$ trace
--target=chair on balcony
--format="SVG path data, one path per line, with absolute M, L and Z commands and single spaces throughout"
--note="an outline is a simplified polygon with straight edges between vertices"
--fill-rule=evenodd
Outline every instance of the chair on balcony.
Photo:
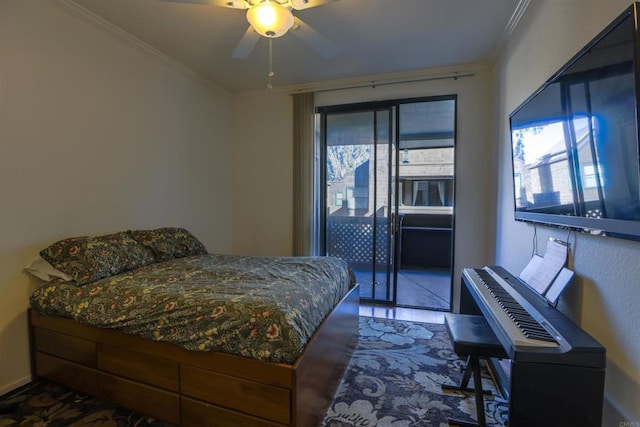
M 451 419 L 450 423 L 461 426 L 486 426 L 483 393 L 490 393 L 482 390 L 480 360 L 491 358 L 504 358 L 508 357 L 495 334 L 483 316 L 446 313 L 445 318 L 445 324 L 451 339 L 454 351 L 459 357 L 467 357 L 467 363 L 460 386 L 442 386 L 443 389 L 469 391 L 468 384 L 473 374 L 476 410 L 478 422 L 474 423 Z

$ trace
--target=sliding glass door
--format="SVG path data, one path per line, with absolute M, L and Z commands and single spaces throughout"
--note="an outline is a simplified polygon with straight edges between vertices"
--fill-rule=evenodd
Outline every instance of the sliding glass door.
M 362 301 L 443 310 L 450 310 L 452 282 L 454 209 L 455 95 L 429 98 L 327 107 L 320 108 L 321 196 L 324 206 L 320 207 L 320 253 L 341 258 L 348 262 L 356 275 Z
M 453 241 L 455 130 L 455 97 L 443 97 L 400 104 L 398 114 L 400 162 L 398 170 L 399 192 L 399 237 L 397 271 L 397 305 L 448 311 L 451 307 L 453 254 Z
M 395 204 L 395 184 L 392 180 L 396 152 L 393 142 L 393 111 L 390 107 L 346 112 L 336 111 L 325 114 L 323 118 L 325 141 L 324 187 L 325 197 L 324 239 L 326 255 L 339 257 L 350 263 L 360 285 L 360 295 L 362 299 L 383 302 L 392 302 L 394 297 L 393 281 L 394 246 L 394 232 L 393 221 L 396 217 Z

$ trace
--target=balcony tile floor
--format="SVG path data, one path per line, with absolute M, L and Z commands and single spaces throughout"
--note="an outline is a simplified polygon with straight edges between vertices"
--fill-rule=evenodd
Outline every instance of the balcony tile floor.
M 451 276 L 449 269 L 436 269 L 402 268 L 398 274 L 398 280 L 397 305 L 404 306 L 412 306 L 437 310 L 450 310 Z
M 410 267 L 406 267 L 401 269 L 398 273 L 398 278 L 397 305 L 401 306 L 426 309 L 448 311 L 450 310 L 451 280 L 449 269 L 430 269 Z M 361 285 L 361 289 L 360 293 L 362 298 L 371 298 L 372 294 L 371 281 L 371 272 L 362 270 L 354 269 L 357 282 Z M 384 292 L 383 284 L 377 286 L 376 293 L 378 297 L 380 292 Z M 377 281 L 384 283 L 384 277 Z

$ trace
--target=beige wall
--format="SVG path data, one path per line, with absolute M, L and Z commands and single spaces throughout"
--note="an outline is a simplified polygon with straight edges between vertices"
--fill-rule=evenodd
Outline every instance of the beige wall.
M 168 225 L 185 226 L 201 239 L 211 251 L 229 252 L 231 248 L 231 204 L 230 169 L 231 100 L 224 92 L 205 85 L 174 64 L 124 36 L 82 15 L 67 2 L 54 0 L 1 0 L 0 5 L 0 394 L 27 381 L 29 376 L 28 338 L 26 320 L 28 297 L 38 282 L 23 271 L 23 267 L 42 248 L 60 238 L 85 234 L 101 234 L 131 228 L 150 228 Z
M 288 256 L 292 254 L 292 192 L 293 180 L 292 111 L 293 105 L 291 96 L 282 91 L 269 91 L 260 93 L 236 96 L 234 100 L 232 157 L 233 169 L 232 189 L 233 193 L 233 252 L 237 254 L 252 255 Z
M 529 95 L 627 7 L 631 2 L 620 0 L 537 0 L 533 0 L 495 69 L 498 127 L 497 140 L 499 149 L 496 262 L 515 272 L 520 271 L 531 256 L 534 230 L 532 225 L 513 221 L 513 206 L 510 140 L 508 130 L 508 115 Z M 569 265 L 578 275 L 561 303 L 561 307 L 607 348 L 605 425 L 617 426 L 624 422 L 640 422 L 640 282 L 640 244 L 623 240 L 579 234 L 571 238 L 572 250 Z M 538 242 L 544 252 L 544 243 L 551 236 L 566 240 L 567 232 L 545 227 L 538 227 Z

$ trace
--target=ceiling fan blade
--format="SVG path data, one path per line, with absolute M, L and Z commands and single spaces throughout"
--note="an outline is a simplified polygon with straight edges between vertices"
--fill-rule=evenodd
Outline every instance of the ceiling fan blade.
M 326 59 L 333 57 L 339 50 L 337 46 L 319 33 L 314 29 L 303 21 L 297 17 L 295 17 L 294 25 L 290 32 L 292 34 L 308 44 L 317 51 L 320 55 Z
M 290 4 L 293 9 L 296 10 L 300 10 L 318 6 L 324 4 L 331 2 L 336 0 L 290 0 Z
M 250 25 L 247 30 L 236 47 L 232 55 L 232 58 L 239 59 L 245 59 L 250 55 L 258 41 L 260 38 L 260 36 Z
M 246 9 L 249 7 L 248 3 L 244 0 L 159 0 L 165 2 L 179 3 L 194 4 L 198 4 L 214 6 L 230 8 L 237 9 Z

